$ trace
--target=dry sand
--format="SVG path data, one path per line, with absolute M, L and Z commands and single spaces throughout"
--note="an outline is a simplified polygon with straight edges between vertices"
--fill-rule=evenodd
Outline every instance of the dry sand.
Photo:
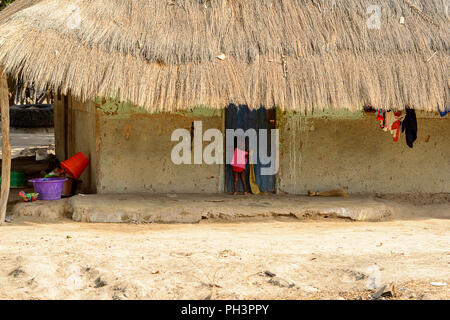
M 450 219 L 423 219 L 377 222 L 356 222 L 326 219 L 301 221 L 290 219 L 231 223 L 203 222 L 199 224 L 175 225 L 153 224 L 144 225 L 122 224 L 91 224 L 62 220 L 56 223 L 41 223 L 15 219 L 13 223 L 0 227 L 0 299 L 287 299 L 368 299 L 375 292 L 367 289 L 368 284 L 379 279 L 379 286 L 395 280 L 397 299 L 449 299 L 450 273 Z M 447 282 L 446 286 L 432 286 L 429 282 Z M 379 278 L 375 275 L 378 267 L 380 271 Z

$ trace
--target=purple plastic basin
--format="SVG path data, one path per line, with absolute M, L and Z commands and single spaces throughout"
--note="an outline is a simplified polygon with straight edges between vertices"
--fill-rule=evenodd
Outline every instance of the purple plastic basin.
M 28 181 L 33 183 L 35 193 L 39 193 L 38 200 L 57 200 L 61 199 L 62 192 L 64 183 L 68 178 L 38 178 L 36 179 L 32 179 Z

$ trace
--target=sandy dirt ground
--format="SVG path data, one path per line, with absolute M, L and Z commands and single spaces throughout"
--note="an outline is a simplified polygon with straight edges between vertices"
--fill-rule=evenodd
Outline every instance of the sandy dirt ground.
M 35 156 L 38 151 L 42 155 L 47 154 L 55 154 L 55 145 L 54 128 L 11 128 L 10 131 L 11 153 L 12 159 L 29 156 Z M 0 160 L 2 157 L 2 153 L 0 149 Z M 0 133 L 0 144 L 2 140 Z
M 353 222 L 345 220 L 323 219 L 301 221 L 287 219 L 231 223 L 205 221 L 199 224 L 166 225 L 162 224 L 135 225 L 131 224 L 89 224 L 64 220 L 54 223 L 42 223 L 18 220 L 0 227 L 0 299 L 370 299 L 377 289 L 367 289 L 395 282 L 395 299 L 450 299 L 450 219 L 423 219 L 377 222 Z M 389 293 L 380 299 L 391 299 Z M 436 282 L 442 286 L 433 286 L 430 282 Z

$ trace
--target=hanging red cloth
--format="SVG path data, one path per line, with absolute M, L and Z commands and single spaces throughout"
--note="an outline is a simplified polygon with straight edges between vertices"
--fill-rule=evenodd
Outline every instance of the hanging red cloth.
M 391 132 L 394 131 L 395 131 L 394 139 L 393 140 L 394 142 L 398 142 L 400 132 L 401 124 L 399 120 L 398 120 L 394 122 L 391 127 Z
M 394 142 L 397 142 L 399 138 L 401 126 L 401 122 L 402 122 L 405 116 L 406 115 L 401 112 L 396 111 L 398 112 L 387 111 L 385 115 L 386 127 L 385 125 L 384 131 L 388 131 L 392 134 L 394 138 L 393 139 Z

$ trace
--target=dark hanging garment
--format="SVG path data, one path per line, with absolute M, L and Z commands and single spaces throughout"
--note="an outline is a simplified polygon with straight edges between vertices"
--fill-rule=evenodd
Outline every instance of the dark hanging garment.
M 414 109 L 408 109 L 407 107 L 406 112 L 406 116 L 402 123 L 402 133 L 406 131 L 406 141 L 407 145 L 411 148 L 413 148 L 413 143 L 416 141 L 417 137 L 417 123 L 416 114 Z

